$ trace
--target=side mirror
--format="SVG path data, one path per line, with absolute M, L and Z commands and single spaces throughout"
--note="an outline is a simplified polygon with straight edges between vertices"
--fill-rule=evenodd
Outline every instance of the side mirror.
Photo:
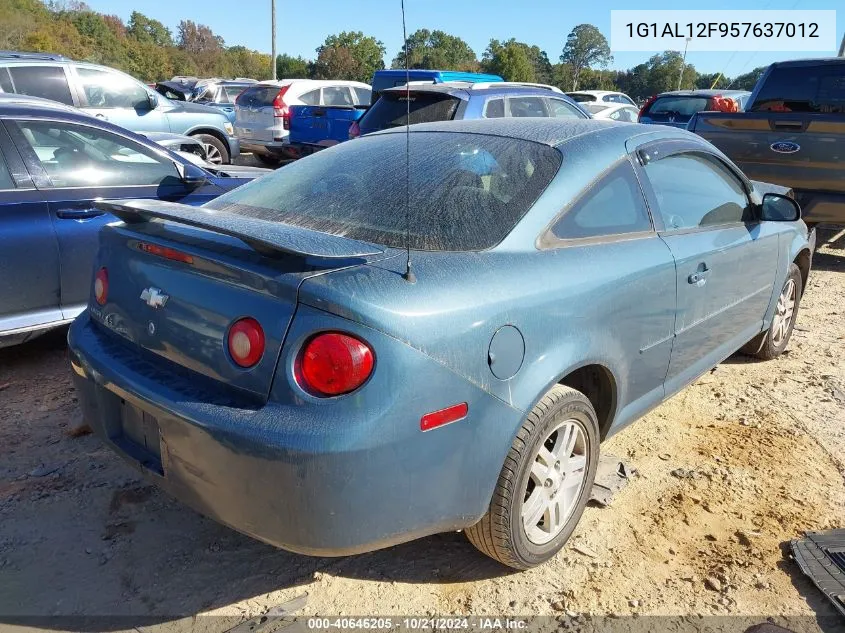
M 156 108 L 158 104 L 158 96 L 152 93 L 148 93 L 148 97 L 149 109 L 152 110 Z
M 187 185 L 199 186 L 208 180 L 208 175 L 203 169 L 196 165 L 192 164 L 186 164 L 178 162 L 174 162 L 181 181 Z
M 799 205 L 794 199 L 780 194 L 772 193 L 766 193 L 763 197 L 761 207 L 761 220 L 765 221 L 786 222 L 798 221 L 801 217 L 801 210 Z

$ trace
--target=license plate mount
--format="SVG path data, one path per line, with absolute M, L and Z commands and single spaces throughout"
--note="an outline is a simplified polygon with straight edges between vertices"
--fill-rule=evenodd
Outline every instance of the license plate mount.
M 164 473 L 161 456 L 161 440 L 159 426 L 155 417 L 144 411 L 121 399 L 120 404 L 120 423 L 114 435 L 110 438 L 121 450 L 134 459 L 143 467 L 163 477 Z

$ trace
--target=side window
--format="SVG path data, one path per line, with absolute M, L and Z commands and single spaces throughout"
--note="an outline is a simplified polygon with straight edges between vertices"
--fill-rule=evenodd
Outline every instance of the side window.
M 619 120 L 629 122 L 637 122 L 638 116 L 638 111 L 634 108 L 627 107 L 619 109 L 620 115 Z
M 2 153 L 0 153 L 0 191 L 3 190 L 15 189 L 16 186 L 11 176 Z
M 167 177 L 178 178 L 178 173 L 173 162 L 162 156 L 113 133 L 85 126 L 59 122 L 35 121 L 15 121 L 19 147 L 43 167 L 54 187 L 153 185 L 160 185 Z
M 623 160 L 607 174 L 591 185 L 581 197 L 557 222 L 552 229 L 552 234 L 561 239 L 578 239 L 650 231 L 652 227 L 648 212 L 632 166 L 627 160 Z
M 64 68 L 60 66 L 9 66 L 9 72 L 15 93 L 45 98 L 69 105 L 74 106 Z
M 602 99 L 602 101 L 607 102 L 614 103 L 618 101 L 615 95 L 605 95 Z
M 486 102 L 484 112 L 484 118 L 502 118 L 505 116 L 504 103 L 504 99 L 498 98 L 500 99 L 492 99 Z
M 617 121 L 621 120 L 621 112 L 620 110 L 616 110 L 609 115 L 609 118 L 612 120 Z
M 512 97 L 508 99 L 511 117 L 546 117 L 548 116 L 544 107 L 542 97 Z
M 717 161 L 696 153 L 674 154 L 648 163 L 645 171 L 656 197 L 660 212 L 667 230 L 678 230 L 735 223 L 750 220 L 750 207 L 744 188 L 738 179 Z
M 329 86 L 323 88 L 322 100 L 322 105 L 331 106 L 354 106 L 349 88 L 345 86 Z
M 8 69 L 0 67 L 0 91 L 7 93 L 15 93 L 14 89 Z
M 371 90 L 365 88 L 357 87 L 352 87 L 355 105 L 369 105 L 371 101 L 372 95 Z
M 316 89 L 305 93 L 299 97 L 300 101 L 306 105 L 320 105 L 320 89 Z
M 556 118 L 581 119 L 585 118 L 583 114 L 578 111 L 574 106 L 561 99 L 549 99 L 548 101 L 550 105 L 551 116 Z
M 83 67 L 77 67 L 77 72 L 88 106 L 92 108 L 127 108 L 150 109 L 148 95 L 144 87 L 129 77 L 119 73 Z

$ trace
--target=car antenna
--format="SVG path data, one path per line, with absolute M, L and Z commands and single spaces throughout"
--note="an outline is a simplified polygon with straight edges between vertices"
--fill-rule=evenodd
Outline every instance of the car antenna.
M 409 127 L 410 123 L 410 97 L 409 50 L 406 28 L 405 13 L 405 5 L 404 0 L 401 0 L 403 39 L 405 51 L 406 101 L 405 160 L 405 172 L 406 180 L 405 185 L 406 193 L 405 198 L 406 240 L 406 267 L 403 278 L 410 283 L 415 283 L 416 279 L 411 266 L 410 241 L 410 135 Z

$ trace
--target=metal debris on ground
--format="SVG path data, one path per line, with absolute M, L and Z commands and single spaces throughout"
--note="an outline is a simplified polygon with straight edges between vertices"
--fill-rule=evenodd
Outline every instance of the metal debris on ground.
M 295 618 L 289 616 L 305 607 L 307 602 L 308 594 L 304 593 L 286 602 L 271 608 L 265 613 L 245 621 L 224 632 L 227 633 L 252 633 L 258 631 L 262 633 L 270 633 L 295 623 Z
M 603 507 L 609 506 L 617 493 L 626 486 L 630 478 L 637 472 L 617 457 L 610 455 L 605 455 L 600 457 L 595 479 L 591 493 L 590 501 L 594 502 Z
M 845 617 L 845 529 L 841 528 L 822 532 L 807 532 L 804 539 L 796 539 L 791 541 L 791 547 L 793 555 L 801 570 L 830 601 L 841 614 Z

